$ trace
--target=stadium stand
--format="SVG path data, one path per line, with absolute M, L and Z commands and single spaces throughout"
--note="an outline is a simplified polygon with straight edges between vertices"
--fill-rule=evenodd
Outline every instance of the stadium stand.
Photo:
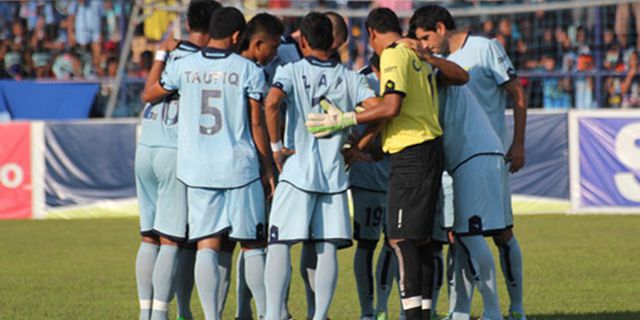
M 549 109 L 640 108 L 640 86 L 638 76 L 638 45 L 640 41 L 640 4 L 629 1 L 537 1 L 530 0 L 504 1 L 449 0 L 445 1 L 429 1 L 443 4 L 459 13 L 463 26 L 478 34 L 497 39 L 505 48 L 516 68 L 529 97 L 530 107 Z M 132 1 L 114 0 L 29 0 L 25 1 L 3 1 L 0 6 L 0 78 L 96 82 L 102 84 L 90 116 L 102 117 L 118 71 L 118 60 L 125 41 L 126 28 L 134 7 Z M 179 14 L 189 0 L 144 0 L 144 22 L 136 25 L 131 44 L 131 55 L 125 66 L 125 74 L 114 116 L 136 116 L 142 108 L 139 95 L 152 61 L 152 53 L 157 43 L 169 36 L 180 37 L 184 32 Z M 388 6 L 405 18 L 416 8 L 427 2 L 402 0 L 352 1 L 229 0 L 222 3 L 239 7 L 248 13 L 264 10 L 280 10 L 289 30 L 294 29 L 300 16 L 310 10 L 337 9 L 348 18 L 352 40 L 342 53 L 342 60 L 355 69 L 362 67 L 370 53 L 361 14 L 373 6 Z M 559 9 L 545 10 L 544 5 L 560 5 Z

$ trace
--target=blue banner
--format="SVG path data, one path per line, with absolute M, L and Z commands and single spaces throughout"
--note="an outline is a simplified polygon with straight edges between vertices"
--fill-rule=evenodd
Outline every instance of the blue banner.
M 532 113 L 528 115 L 525 138 L 526 161 L 525 166 L 518 172 L 511 176 L 511 184 L 512 194 L 559 199 L 569 199 L 569 176 L 568 153 L 568 130 L 567 113 Z M 513 115 L 508 115 L 506 120 L 508 137 L 512 137 L 513 127 Z
M 577 128 L 578 132 L 579 186 L 579 199 L 580 207 L 612 207 L 625 208 L 640 207 L 640 117 L 637 113 L 633 116 L 628 114 L 624 117 L 618 112 L 615 116 L 606 116 L 594 115 L 578 117 Z
M 22 81 L 4 80 L 0 82 L 0 115 L 3 108 L 7 109 L 13 119 L 40 119 L 44 120 L 55 119 L 79 119 L 88 118 L 89 112 L 100 86 L 98 83 L 51 83 L 31 81 Z
M 134 169 L 136 123 L 104 123 L 91 121 L 79 123 L 47 123 L 45 131 L 45 164 L 46 168 L 45 185 L 46 204 L 53 207 L 66 205 L 87 204 L 101 200 L 131 198 L 136 196 Z

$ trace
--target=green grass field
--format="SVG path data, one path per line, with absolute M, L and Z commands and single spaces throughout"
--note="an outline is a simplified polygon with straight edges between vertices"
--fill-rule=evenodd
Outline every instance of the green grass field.
M 137 232 L 137 220 L 129 218 L 93 220 L 0 221 L 0 319 L 136 319 L 138 314 L 134 272 L 134 261 L 139 239 Z M 524 253 L 525 265 L 525 303 L 529 319 L 640 319 L 640 216 L 600 216 L 532 215 L 516 217 L 516 230 Z M 340 251 L 340 277 L 330 315 L 334 319 L 358 319 L 359 311 L 352 270 L 352 249 Z M 290 306 L 295 319 L 302 319 L 305 313 L 304 292 L 299 275 L 296 271 L 292 283 Z M 232 285 L 224 319 L 232 319 L 235 306 L 234 289 Z M 398 313 L 398 302 L 392 298 L 389 308 L 393 320 Z M 195 292 L 192 306 L 198 319 L 203 319 Z M 501 281 L 501 301 L 505 311 L 507 306 L 507 294 Z M 474 314 L 480 314 L 480 300 L 477 295 L 474 301 Z M 297 265 L 300 247 L 296 246 L 293 255 Z M 441 313 L 446 307 L 446 298 L 438 306 Z

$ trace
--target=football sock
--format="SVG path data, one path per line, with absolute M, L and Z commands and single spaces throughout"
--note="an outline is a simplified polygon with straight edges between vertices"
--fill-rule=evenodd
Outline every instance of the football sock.
M 235 314 L 236 319 L 253 319 L 251 307 L 251 292 L 248 287 L 246 282 L 245 271 L 245 267 L 244 251 L 241 250 L 238 255 L 236 266 L 237 273 L 236 274 L 236 296 L 237 298 L 236 315 Z
M 291 273 L 290 246 L 286 244 L 269 244 L 267 251 L 267 255 L 265 269 L 265 282 L 267 307 L 266 316 L 266 320 L 281 320 L 281 313 Z
M 338 276 L 337 247 L 334 243 L 323 241 L 315 244 L 317 255 L 317 266 L 315 274 L 315 313 L 313 319 L 316 320 L 326 320 L 328 312 L 333 296 L 336 287 Z
M 508 292 L 510 299 L 510 304 L 509 311 L 524 314 L 523 301 L 523 270 L 522 253 L 518 242 L 516 238 L 514 234 L 506 244 L 498 246 L 500 254 L 500 261 Z
M 159 247 L 158 245 L 145 242 L 141 242 L 136 258 L 136 279 L 140 309 L 140 320 L 150 320 L 153 295 L 153 271 Z
M 375 249 L 376 241 L 366 240 L 359 240 L 357 248 L 354 257 L 353 266 L 361 312 L 359 317 L 374 316 L 373 302 L 374 296 L 373 270 L 372 266 L 373 262 L 373 256 Z
M 206 320 L 215 320 L 219 319 L 218 296 L 220 281 L 218 254 L 215 250 L 206 248 L 208 249 L 199 249 L 196 254 L 195 271 L 195 280 L 196 286 Z
M 466 255 L 468 260 L 472 265 L 477 274 L 474 279 L 483 300 L 483 319 L 502 319 L 498 297 L 495 270 L 495 265 L 492 253 L 483 236 L 478 236 L 458 237 L 457 239 L 461 247 Z
M 305 291 L 307 303 L 307 318 L 313 318 L 315 311 L 315 283 L 314 285 L 317 260 L 317 254 L 313 242 L 304 242 L 301 253 L 300 262 L 300 270 L 304 285 L 305 285 Z
M 376 313 L 386 313 L 387 311 L 388 301 L 394 281 L 397 277 L 398 270 L 397 269 L 397 259 L 391 247 L 385 243 L 382 247 L 379 254 L 376 267 L 376 277 L 375 275 L 376 282 L 375 286 L 376 294 Z
M 447 278 L 447 291 L 449 299 L 449 304 L 448 311 L 447 315 L 451 315 L 454 310 L 456 302 L 455 281 L 455 245 L 449 245 L 447 252 L 447 268 L 446 272 Z
M 178 269 L 175 282 L 176 292 L 177 310 L 178 316 L 188 320 L 192 320 L 193 318 L 190 307 L 192 290 L 194 285 L 194 267 L 196 252 L 196 250 L 188 248 L 180 248 L 178 255 Z
M 177 268 L 178 261 L 177 256 L 179 249 L 176 245 L 161 245 L 157 255 L 153 273 L 153 287 L 152 320 L 164 320 L 168 319 L 168 306 L 173 294 L 172 286 L 174 282 Z
M 265 256 L 265 250 L 261 248 L 262 249 L 252 249 L 244 251 L 243 253 L 245 261 L 244 265 L 245 269 L 245 277 L 247 285 L 248 286 L 255 301 L 257 314 L 259 319 L 264 318 L 266 313 L 266 294 L 264 282 Z
M 434 277 L 433 280 L 432 303 L 432 307 L 431 314 L 436 316 L 437 312 L 437 304 L 440 292 L 443 284 L 444 274 L 444 266 L 442 245 L 440 245 L 434 249 L 433 258 L 433 262 L 434 266 L 433 273 Z
M 232 259 L 232 252 L 222 251 L 218 251 L 218 267 L 219 271 L 220 279 L 218 290 L 218 304 L 219 314 L 222 315 L 225 305 L 229 287 L 231 275 Z
M 434 278 L 434 274 L 433 241 L 418 247 L 421 253 L 421 260 L 422 272 L 421 277 L 422 283 L 422 287 L 421 291 L 422 295 L 422 301 L 421 305 L 422 313 L 422 320 L 431 320 L 432 299 Z
M 470 317 L 470 313 L 473 291 L 475 287 L 474 283 L 472 280 L 475 276 L 475 270 L 473 270 L 473 266 L 469 264 L 469 259 L 463 248 L 456 237 L 455 252 L 455 272 L 454 270 L 455 283 L 456 301 L 452 315 L 452 319 L 457 320 L 468 320 Z
M 289 269 L 290 271 L 288 275 L 287 281 L 287 285 L 283 303 L 282 302 L 281 313 L 281 319 L 284 320 L 288 320 L 292 318 L 292 317 L 289 311 L 288 306 L 291 280 L 292 268 L 290 264 Z
M 418 320 L 422 319 L 422 258 L 421 260 L 422 253 L 413 241 L 403 241 L 396 244 L 394 248 L 398 261 L 400 276 L 400 287 L 402 307 L 405 313 L 406 319 L 411 320 Z

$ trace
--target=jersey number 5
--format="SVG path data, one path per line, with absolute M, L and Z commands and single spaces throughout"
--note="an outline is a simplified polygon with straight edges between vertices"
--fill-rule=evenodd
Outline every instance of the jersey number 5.
M 220 131 L 222 127 L 222 116 L 220 110 L 213 104 L 221 99 L 222 91 L 220 90 L 202 90 L 201 108 L 201 112 L 199 120 L 199 133 L 206 135 L 213 135 Z

